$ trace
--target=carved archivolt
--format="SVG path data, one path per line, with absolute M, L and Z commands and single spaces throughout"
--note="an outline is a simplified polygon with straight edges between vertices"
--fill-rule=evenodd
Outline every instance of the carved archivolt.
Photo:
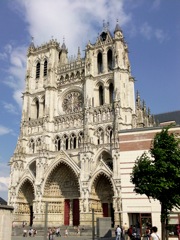
M 59 164 L 58 166 L 54 168 L 54 169 L 50 174 L 48 178 L 45 186 L 44 195 L 46 197 L 52 197 L 71 198 L 78 198 L 80 194 L 79 191 L 78 179 L 77 178 L 74 173 L 69 167 L 64 164 Z

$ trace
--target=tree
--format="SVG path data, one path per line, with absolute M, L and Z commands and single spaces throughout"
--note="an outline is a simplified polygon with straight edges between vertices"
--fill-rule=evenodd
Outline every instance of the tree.
M 162 240 L 165 239 L 166 226 L 168 222 L 168 216 L 170 211 L 174 208 L 180 208 L 180 140 L 175 133 L 169 133 L 170 126 L 163 128 L 161 132 L 156 134 L 152 142 L 152 146 L 149 151 L 150 154 L 144 153 L 136 159 L 135 164 L 132 171 L 131 177 L 131 181 L 135 186 L 134 191 L 139 194 L 145 194 L 148 198 L 152 198 L 158 200 L 161 206 L 161 218 L 162 236 Z

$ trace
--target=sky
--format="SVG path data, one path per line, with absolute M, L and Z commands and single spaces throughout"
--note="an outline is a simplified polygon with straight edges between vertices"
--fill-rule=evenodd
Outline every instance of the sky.
M 85 47 L 88 42 L 94 43 L 101 32 L 103 28 L 103 22 L 109 22 L 109 29 L 113 34 L 117 20 L 122 30 L 129 49 L 129 56 L 131 67 L 132 75 L 135 79 L 135 90 L 139 92 L 142 99 L 151 110 L 152 114 L 168 112 L 180 110 L 180 13 L 180 0 L 85 0 L 1 0 L 0 3 L 0 197 L 7 199 L 8 186 L 10 170 L 9 163 L 14 151 L 19 133 L 22 108 L 22 94 L 24 90 L 25 82 L 26 57 L 27 49 L 31 42 L 33 36 L 35 46 L 39 46 L 47 42 L 53 38 L 62 44 L 64 41 L 68 49 L 69 57 L 74 56 L 80 47 L 82 56 L 83 56 Z

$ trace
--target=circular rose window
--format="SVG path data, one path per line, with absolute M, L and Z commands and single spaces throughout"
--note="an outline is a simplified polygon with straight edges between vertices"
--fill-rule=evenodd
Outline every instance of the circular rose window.
M 80 93 L 76 91 L 77 92 L 73 91 L 75 92 L 71 92 L 67 94 L 66 95 L 63 101 L 62 106 L 64 112 L 67 113 L 74 113 L 78 112 L 82 110 L 82 107 L 83 101 L 81 93 Z

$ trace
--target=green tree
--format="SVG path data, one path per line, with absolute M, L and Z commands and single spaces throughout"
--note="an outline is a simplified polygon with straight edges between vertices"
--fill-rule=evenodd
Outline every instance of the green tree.
M 166 226 L 168 223 L 168 216 L 170 211 L 174 208 L 180 208 L 180 140 L 178 136 L 174 133 L 169 133 L 170 126 L 162 129 L 162 131 L 156 134 L 152 142 L 152 146 L 149 151 L 150 154 L 144 153 L 139 157 L 137 158 L 131 174 L 131 182 L 135 185 L 134 190 L 137 194 L 145 194 L 148 198 L 152 198 L 158 200 L 161 206 L 161 218 L 162 236 L 162 240 L 167 238 L 166 230 Z

